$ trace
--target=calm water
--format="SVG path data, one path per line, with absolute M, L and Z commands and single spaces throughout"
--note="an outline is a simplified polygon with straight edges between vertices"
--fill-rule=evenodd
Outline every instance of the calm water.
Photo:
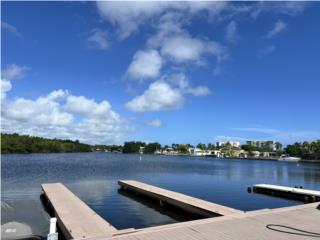
M 40 183 L 62 182 L 72 191 L 109 222 L 119 229 L 133 227 L 137 228 L 172 223 L 182 220 L 180 216 L 175 213 L 161 209 L 133 197 L 118 193 L 117 179 L 133 179 L 183 193 L 217 203 L 244 210 L 252 210 L 266 208 L 273 208 L 294 205 L 302 203 L 260 195 L 247 193 L 247 187 L 259 183 L 266 183 L 292 186 L 297 185 L 307 188 L 320 190 L 320 164 L 302 164 L 255 160 L 223 160 L 208 158 L 197 158 L 182 156 L 165 156 L 143 155 L 141 161 L 139 155 L 133 155 L 102 153 L 78 153 L 74 154 L 39 154 L 17 155 L 2 155 L 2 200 L 35 199 L 39 201 L 39 197 L 41 190 Z

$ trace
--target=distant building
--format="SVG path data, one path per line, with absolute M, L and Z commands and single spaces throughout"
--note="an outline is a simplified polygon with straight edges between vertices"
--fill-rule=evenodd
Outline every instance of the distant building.
M 271 151 L 276 151 L 281 150 L 282 146 L 281 144 L 275 141 L 247 141 L 246 144 L 252 146 L 257 147 L 255 148 L 260 148 Z
M 217 143 L 216 141 L 216 146 L 219 147 L 223 147 L 227 144 L 228 144 L 232 147 L 234 147 L 239 148 L 241 144 L 239 143 L 241 142 L 235 141 L 218 141 Z
M 145 147 L 140 146 L 139 151 L 140 154 L 143 154 L 144 152 Z
M 247 152 L 245 150 L 239 149 L 241 150 L 236 150 L 232 152 L 232 157 L 247 158 L 248 156 Z

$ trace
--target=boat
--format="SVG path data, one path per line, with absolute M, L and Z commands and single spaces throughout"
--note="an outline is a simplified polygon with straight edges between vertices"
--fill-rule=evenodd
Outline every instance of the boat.
M 301 158 L 297 157 L 291 157 L 288 155 L 281 155 L 279 159 L 277 160 L 280 161 L 295 162 L 297 162 L 301 160 Z

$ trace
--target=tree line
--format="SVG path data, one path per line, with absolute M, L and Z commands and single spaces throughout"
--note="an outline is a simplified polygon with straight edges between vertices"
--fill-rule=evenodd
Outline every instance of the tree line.
M 189 148 L 195 147 L 190 144 L 174 144 L 161 146 L 161 144 L 157 142 L 147 143 L 140 141 L 132 141 L 126 142 L 122 145 L 92 145 L 81 143 L 77 140 L 73 141 L 72 140 L 50 139 L 25 135 L 21 135 L 14 133 L 16 134 L 1 134 L 1 153 L 40 153 L 69 152 L 80 152 L 103 151 L 131 153 L 137 153 L 141 152 L 149 154 L 152 154 L 160 150 L 171 148 L 182 153 L 187 153 Z M 291 156 L 301 157 L 303 159 L 310 160 L 308 159 L 316 160 L 320 160 L 320 140 L 309 142 L 306 141 L 301 143 L 297 142 L 287 146 L 281 151 L 276 154 L 287 154 Z M 227 144 L 223 147 L 218 147 L 211 143 L 207 144 L 200 143 L 195 146 L 202 150 L 213 150 L 217 149 L 226 151 L 235 148 Z M 261 149 L 248 145 L 242 145 L 241 148 L 246 151 L 250 152 L 259 150 L 261 151 L 266 149 Z
M 284 149 L 286 154 L 290 155 L 291 156 L 301 157 L 303 159 L 310 160 L 308 159 L 315 160 L 320 160 L 320 140 L 318 140 L 316 141 L 308 142 L 306 141 L 302 143 L 297 142 L 291 145 L 286 145 L 288 146 Z
M 92 150 L 90 145 L 81 143 L 77 140 L 73 141 L 71 140 L 49 139 L 44 138 L 25 135 L 13 134 L 1 134 L 1 153 L 57 153 L 62 152 L 60 153 L 75 152 L 91 152 Z

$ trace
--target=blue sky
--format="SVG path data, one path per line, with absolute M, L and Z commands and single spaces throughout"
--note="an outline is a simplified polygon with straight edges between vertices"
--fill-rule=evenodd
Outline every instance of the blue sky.
M 320 3 L 299 2 L 131 2 L 1 2 L 2 9 L 1 30 L 2 49 L 1 104 L 2 131 L 50 137 L 78 139 L 90 143 L 122 143 L 129 140 L 158 141 L 163 144 L 182 143 L 214 142 L 218 140 L 277 140 L 286 143 L 320 138 L 320 80 L 319 41 Z

